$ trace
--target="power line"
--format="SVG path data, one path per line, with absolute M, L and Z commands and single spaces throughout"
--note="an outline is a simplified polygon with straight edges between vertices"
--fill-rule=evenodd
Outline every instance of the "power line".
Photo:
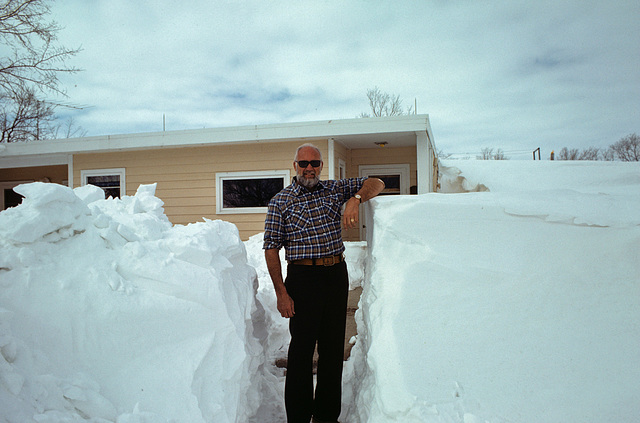
M 491 151 L 496 152 L 500 151 L 501 153 L 508 154 L 531 154 L 531 153 L 534 149 L 528 150 L 505 150 L 497 149 Z M 448 152 L 447 150 L 446 154 L 459 155 L 481 155 L 484 151 L 468 152 Z

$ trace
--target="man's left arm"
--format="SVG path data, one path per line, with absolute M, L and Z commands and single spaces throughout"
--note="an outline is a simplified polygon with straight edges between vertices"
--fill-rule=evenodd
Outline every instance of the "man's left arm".
M 385 187 L 384 182 L 378 178 L 372 178 L 370 177 L 365 180 L 360 190 L 356 194 L 360 196 L 360 200 L 354 196 L 352 197 L 346 202 L 343 217 L 343 222 L 345 229 L 350 229 L 358 227 L 359 213 L 359 205 L 364 202 L 378 195 Z

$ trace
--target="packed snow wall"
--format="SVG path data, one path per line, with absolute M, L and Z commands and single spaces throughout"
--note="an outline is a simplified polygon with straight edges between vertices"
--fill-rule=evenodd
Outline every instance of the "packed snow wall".
M 109 421 L 126 423 L 147 422 L 255 422 L 265 383 L 276 383 L 264 369 L 264 311 L 256 299 L 257 280 L 255 270 L 247 264 L 245 250 L 234 224 L 209 220 L 185 226 L 172 226 L 164 214 L 161 200 L 154 196 L 155 185 L 141 186 L 135 196 L 105 200 L 103 190 L 88 185 L 74 190 L 56 184 L 32 183 L 14 189 L 25 197 L 23 204 L 0 213 L 0 408 L 3 422 Z
M 552 181 L 544 186 L 458 194 L 431 194 L 407 197 L 380 197 L 370 202 L 368 228 L 369 256 L 360 307 L 356 315 L 359 336 L 346 366 L 343 420 L 352 423 L 381 422 L 549 422 L 605 422 L 634 421 L 640 413 L 640 325 L 640 214 L 640 180 L 637 167 L 617 166 L 533 165 L 514 163 L 503 165 L 504 173 L 495 165 L 486 168 L 496 178 L 511 178 L 518 185 L 518 167 L 532 179 L 538 174 Z

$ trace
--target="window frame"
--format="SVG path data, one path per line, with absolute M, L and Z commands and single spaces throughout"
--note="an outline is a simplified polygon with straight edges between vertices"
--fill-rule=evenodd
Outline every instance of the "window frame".
M 240 207 L 234 208 L 224 207 L 223 194 L 223 182 L 226 180 L 249 179 L 262 179 L 281 178 L 283 181 L 283 188 L 289 185 L 291 178 L 289 170 L 271 170 L 267 171 L 251 171 L 229 172 L 216 172 L 216 214 L 252 214 L 267 213 L 267 207 Z
M 126 191 L 125 168 L 113 168 L 111 169 L 85 169 L 81 170 L 81 186 L 88 185 L 87 177 L 102 176 L 112 176 L 117 175 L 120 179 L 120 198 L 122 198 L 126 195 Z
M 338 161 L 338 178 L 336 179 L 343 179 L 347 178 L 346 173 L 346 162 L 341 158 L 339 158 Z
M 387 165 L 359 165 L 359 173 L 360 177 L 369 176 L 374 176 L 382 174 L 392 176 L 398 175 L 400 183 L 399 192 L 390 193 L 386 193 L 383 191 L 382 195 L 410 195 L 410 164 L 389 164 Z

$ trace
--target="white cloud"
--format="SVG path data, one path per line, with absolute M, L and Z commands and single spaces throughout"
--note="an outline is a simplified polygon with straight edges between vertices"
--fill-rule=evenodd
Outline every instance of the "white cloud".
M 164 113 L 171 117 L 168 129 L 180 129 L 316 119 L 350 118 L 367 111 L 366 90 L 375 87 L 401 96 L 406 107 L 417 101 L 418 112 L 430 114 L 438 147 L 448 152 L 477 151 L 484 147 L 514 149 L 607 146 L 637 128 L 640 105 L 640 59 L 637 49 L 640 7 L 636 1 L 495 2 L 391 1 L 316 2 L 268 1 L 197 1 L 188 3 L 166 0 L 132 2 L 121 0 L 60 0 L 54 5 L 56 18 L 65 28 L 59 36 L 65 45 L 85 48 L 72 63 L 87 70 L 65 79 L 71 103 L 93 105 L 88 113 L 79 113 L 77 120 L 92 134 L 156 129 Z

